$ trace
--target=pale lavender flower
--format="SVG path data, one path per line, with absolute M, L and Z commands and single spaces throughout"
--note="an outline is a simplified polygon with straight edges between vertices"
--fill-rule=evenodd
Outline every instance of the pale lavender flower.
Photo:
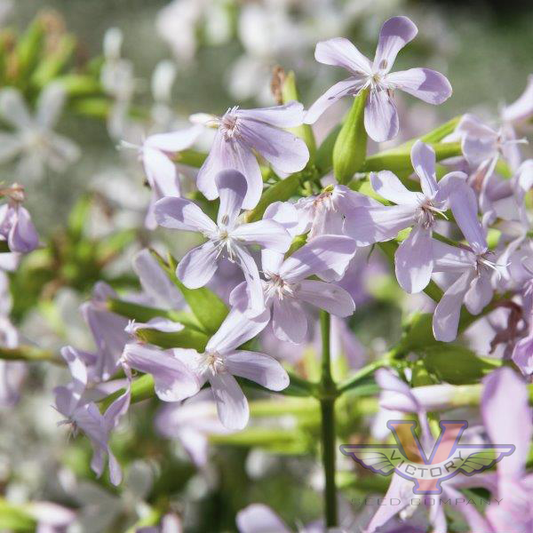
M 478 314 L 491 302 L 494 291 L 491 280 L 493 273 L 500 277 L 505 270 L 505 266 L 495 262 L 486 242 L 486 232 L 476 217 L 477 202 L 474 193 L 469 186 L 454 187 L 452 194 L 454 197 L 451 201 L 453 215 L 470 246 L 455 247 L 438 241 L 433 241 L 434 267 L 434 272 L 444 272 L 458 274 L 458 278 L 450 285 L 437 305 L 433 315 L 433 332 L 436 340 L 450 342 L 456 338 L 462 302 L 473 316 Z
M 62 354 L 68 365 L 73 380 L 67 385 L 54 388 L 56 410 L 66 418 L 59 424 L 69 424 L 75 433 L 80 429 L 90 438 L 93 448 L 93 458 L 91 462 L 91 467 L 97 476 L 101 476 L 104 470 L 104 459 L 107 454 L 111 482 L 117 486 L 121 481 L 122 475 L 120 466 L 110 449 L 108 443 L 111 432 L 118 424 L 122 416 L 127 412 L 130 401 L 130 387 L 107 408 L 106 412 L 102 415 L 95 403 L 87 401 L 84 396 L 88 382 L 88 370 L 86 364 L 78 354 L 71 350 L 62 350 Z
M 308 320 L 303 305 L 307 303 L 327 311 L 334 315 L 343 317 L 352 315 L 355 309 L 355 305 L 349 293 L 337 285 L 318 280 L 306 279 L 312 276 L 333 272 L 341 278 L 355 252 L 356 246 L 354 240 L 345 236 L 324 235 L 313 239 L 286 259 L 280 254 L 265 249 L 262 254 L 262 266 L 266 281 L 262 283 L 266 310 L 257 320 L 264 322 L 263 328 L 272 320 L 273 333 L 281 340 L 288 341 L 298 344 L 304 340 L 308 329 Z M 234 289 L 230 299 L 231 304 L 242 309 L 247 306 L 248 298 L 245 284 L 241 284 Z
M 220 171 L 230 169 L 240 171 L 246 178 L 248 186 L 242 208 L 253 209 L 257 204 L 263 191 L 263 182 L 259 164 L 254 154 L 254 150 L 270 163 L 275 171 L 282 176 L 302 170 L 309 160 L 309 152 L 304 141 L 284 129 L 301 125 L 303 121 L 303 105 L 297 102 L 291 102 L 283 106 L 246 110 L 242 110 L 237 107 L 231 108 L 221 118 L 214 118 L 209 121 L 218 127 L 209 156 L 200 169 L 197 178 L 197 187 L 207 199 L 212 200 L 219 196 L 216 177 Z
M 81 306 L 80 311 L 91 332 L 97 347 L 96 354 L 83 353 L 93 361 L 91 365 L 91 381 L 106 380 L 113 376 L 119 367 L 119 361 L 126 343 L 130 341 L 130 336 L 125 330 L 128 325 L 128 319 L 108 311 L 106 304 L 108 299 L 119 297 L 110 286 L 103 282 L 98 282 L 94 287 L 92 299 Z
M 31 516 L 33 516 L 37 521 L 36 533 L 67 533 L 69 528 L 75 521 L 77 517 L 76 511 L 52 502 L 44 501 L 33 501 L 25 506 Z
M 136 149 L 143 166 L 147 179 L 152 191 L 152 195 L 145 222 L 147 228 L 153 230 L 158 226 L 154 215 L 154 207 L 156 202 L 163 197 L 180 197 L 181 193 L 178 172 L 176 165 L 172 159 L 172 155 L 191 147 L 202 132 L 203 128 L 199 124 L 186 129 L 168 133 L 159 133 L 148 136 L 140 146 L 122 141 L 122 146 Z
M 69 139 L 52 131 L 58 120 L 65 102 L 65 91 L 60 83 L 51 83 L 42 90 L 38 98 L 36 116 L 32 117 L 25 101 L 19 91 L 13 88 L 5 88 L 0 93 L 0 117 L 14 128 L 14 132 L 1 132 L 0 137 L 0 162 L 4 163 L 20 156 L 17 171 L 17 175 L 37 180 L 43 177 L 45 168 L 50 168 L 57 172 L 63 172 L 81 156 L 80 148 Z
M 251 292 L 252 306 L 255 310 L 262 311 L 263 301 L 258 268 L 247 247 L 256 244 L 283 253 L 288 250 L 291 240 L 290 236 L 280 224 L 271 220 L 263 220 L 247 224 L 239 221 L 239 216 L 247 191 L 246 178 L 237 170 L 227 170 L 219 173 L 216 178 L 217 190 L 220 197 L 220 204 L 216 224 L 192 201 L 180 198 L 165 198 L 157 202 L 155 209 L 156 219 L 161 226 L 185 231 L 200 232 L 208 239 L 206 243 L 188 252 L 180 262 L 177 269 L 177 276 L 187 287 L 192 289 L 204 286 L 210 281 L 217 269 L 220 259 L 223 253 L 231 260 L 239 264 L 243 271 Z
M 398 115 L 392 96 L 396 89 L 402 90 L 428 103 L 436 105 L 441 104 L 451 96 L 452 88 L 446 77 L 436 71 L 424 68 L 415 68 L 394 73 L 390 72 L 399 51 L 407 44 L 414 39 L 418 31 L 417 27 L 409 18 L 401 16 L 392 18 L 386 21 L 381 28 L 378 45 L 373 62 L 363 55 L 351 42 L 344 38 L 336 38 L 316 44 L 315 59 L 324 64 L 342 67 L 350 72 L 350 77 L 334 85 L 312 105 L 305 117 L 305 123 L 314 123 L 326 109 L 344 96 L 356 96 L 361 90 L 368 88 L 369 92 L 365 106 L 365 128 L 369 136 L 378 143 L 395 138 L 399 129 Z
M 527 121 L 533 117 L 533 75 L 529 74 L 527 82 L 527 85 L 524 91 L 516 101 L 509 105 L 504 107 L 501 113 L 502 121 L 513 124 L 519 124 Z
M 526 473 L 526 464 L 533 431 L 533 414 L 529 404 L 529 394 L 524 382 L 509 368 L 500 368 L 485 378 L 481 402 L 481 411 L 490 442 L 497 444 L 510 444 L 515 446 L 514 453 L 497 464 L 497 473 L 486 473 L 467 478 L 456 478 L 443 487 L 449 497 L 461 498 L 463 503 L 458 505 L 458 509 L 465 517 L 472 531 L 481 531 L 489 533 L 507 532 L 512 533 L 529 533 L 533 528 L 533 514 L 531 508 L 531 501 L 533 497 L 533 476 Z M 483 517 L 474 506 L 468 505 L 456 488 L 469 488 L 472 487 L 484 487 L 501 500 L 498 506 L 490 506 Z
M 516 139 L 514 131 L 504 124 L 497 130 L 486 124 L 473 114 L 465 114 L 461 119 L 453 135 L 460 135 L 462 152 L 470 167 L 475 171 L 473 175 L 475 179 L 485 179 L 493 173 L 498 160 L 501 155 L 510 165 L 512 169 L 516 169 L 522 160 L 518 144 L 528 143 L 526 139 Z
M 180 401 L 196 393 L 206 382 L 210 383 L 220 421 L 228 429 L 243 429 L 247 424 L 249 417 L 249 408 L 246 398 L 234 376 L 238 376 L 254 381 L 264 387 L 276 391 L 282 390 L 289 385 L 289 378 L 285 370 L 274 358 L 262 353 L 237 348 L 257 335 L 264 327 L 264 321 L 249 319 L 237 309 L 233 309 L 217 331 L 210 339 L 203 354 L 191 349 L 173 349 L 170 354 L 137 345 L 127 345 L 123 358 L 123 364 L 154 375 L 157 395 L 165 401 Z M 186 370 L 194 375 L 194 380 L 187 377 Z
M 169 402 L 181 401 L 197 393 L 200 389 L 200 383 L 197 377 L 177 356 L 180 349 L 165 350 L 136 343 L 129 343 L 125 347 L 120 361 L 127 374 L 131 377 L 131 370 L 133 369 L 153 376 L 155 393 L 162 401 Z M 185 350 L 189 354 L 195 350 Z
M 29 212 L 22 206 L 25 196 L 23 187 L 15 183 L 11 186 L 0 190 L 0 195 L 7 198 L 8 202 L 0 206 L 0 239 L 7 241 L 10 251 L 17 253 L 28 253 L 35 249 L 39 243 L 39 238 Z
M 308 240 L 323 234 L 336 235 L 344 235 L 344 220 L 352 215 L 354 208 L 367 205 L 372 205 L 372 201 L 369 197 L 356 192 L 343 185 L 334 185 L 328 187 L 319 195 L 300 199 L 295 205 L 298 211 L 299 233 L 303 233 L 308 232 Z
M 169 278 L 149 249 L 143 249 L 134 256 L 133 263 L 133 269 L 139 278 L 144 295 L 149 305 L 175 310 L 183 308 L 184 304 L 184 300 L 181 293 L 175 285 Z
M 376 380 L 383 392 L 382 401 L 386 409 L 400 407 L 402 411 L 416 413 L 421 427 L 421 444 L 426 454 L 432 449 L 434 442 L 428 423 L 426 410 L 414 393 L 415 389 L 411 389 L 408 384 L 403 381 L 388 369 L 380 369 L 375 374 Z M 413 483 L 394 472 L 386 494 L 381 504 L 365 529 L 365 533 L 372 533 L 386 524 L 398 514 L 402 520 L 408 520 L 417 509 L 413 504 Z M 429 519 L 434 532 L 445 533 L 447 530 L 444 512 L 441 506 L 429 506 Z M 387 505 L 393 498 L 399 501 L 399 505 Z M 395 398 L 391 405 L 386 405 L 390 400 Z
M 400 230 L 413 226 L 412 230 L 408 237 L 399 246 L 395 255 L 395 270 L 397 279 L 401 287 L 409 293 L 420 292 L 429 284 L 433 270 L 433 242 L 432 235 L 437 215 L 443 216 L 449 204 L 449 191 L 452 185 L 462 181 L 466 176 L 459 172 L 451 172 L 437 183 L 435 174 L 436 157 L 433 149 L 421 141 L 417 141 L 410 152 L 413 168 L 420 179 L 422 192 L 409 191 L 391 171 L 383 171 L 371 174 L 371 182 L 375 191 L 387 200 L 396 203 L 396 206 L 385 206 L 376 203 L 353 210 L 351 216 L 346 219 L 345 230 L 348 235 L 355 239 L 358 245 L 363 246 L 394 239 Z

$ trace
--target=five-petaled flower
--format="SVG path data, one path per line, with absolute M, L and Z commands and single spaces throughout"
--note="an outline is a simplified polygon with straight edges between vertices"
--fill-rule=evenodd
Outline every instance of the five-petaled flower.
M 316 44 L 315 59 L 324 64 L 342 67 L 350 72 L 350 77 L 334 85 L 311 106 L 306 115 L 305 122 L 311 124 L 315 122 L 329 106 L 345 96 L 355 96 L 365 89 L 369 91 L 365 107 L 364 125 L 368 135 L 377 142 L 387 141 L 395 137 L 399 130 L 398 114 L 392 97 L 395 90 L 400 89 L 428 103 L 436 105 L 442 103 L 452 95 L 451 85 L 445 76 L 433 70 L 425 68 L 413 68 L 406 71 L 390 72 L 399 51 L 415 37 L 418 31 L 416 25 L 406 17 L 393 17 L 385 22 L 381 28 L 378 45 L 373 62 L 363 55 L 351 42 L 344 38 L 335 38 Z

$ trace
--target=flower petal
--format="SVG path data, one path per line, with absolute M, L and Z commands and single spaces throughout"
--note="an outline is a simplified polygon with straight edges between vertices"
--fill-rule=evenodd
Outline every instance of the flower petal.
M 322 41 L 317 43 L 315 51 L 315 59 L 319 62 L 323 64 L 342 67 L 357 76 L 367 76 L 371 74 L 372 70 L 372 66 L 370 60 L 361 53 L 352 42 L 345 38 L 340 37 Z
M 210 339 L 206 347 L 206 351 L 216 351 L 220 353 L 226 353 L 234 350 L 260 333 L 266 326 L 270 319 L 270 313 L 267 309 L 259 315 L 251 318 L 245 313 L 237 301 L 236 304 L 230 312 L 217 331 Z
M 433 272 L 461 272 L 469 268 L 474 269 L 476 262 L 476 257 L 471 251 L 464 248 L 452 246 L 437 240 L 432 240 L 432 249 L 434 261 Z
M 244 209 L 253 209 L 257 204 L 261 196 L 263 188 L 263 182 L 260 170 L 259 165 L 251 149 L 241 144 L 238 140 L 234 139 L 226 141 L 220 130 L 216 135 L 209 155 L 199 171 L 197 177 L 197 187 L 208 200 L 215 200 L 218 196 L 218 192 L 215 180 L 218 173 L 222 170 L 231 169 L 240 171 L 245 176 L 248 186 L 247 194 L 243 206 Z
M 262 122 L 280 128 L 289 128 L 298 126 L 303 123 L 304 111 L 303 103 L 292 101 L 287 104 L 276 106 L 246 110 L 242 109 L 238 109 L 235 113 L 240 118 Z
M 125 346 L 122 362 L 128 367 L 153 376 L 155 392 L 159 399 L 166 402 L 177 402 L 196 394 L 200 389 L 199 379 L 188 369 L 182 361 L 164 351 L 132 343 Z M 193 350 L 181 350 L 192 358 L 197 353 Z
M 465 295 L 464 302 L 466 307 L 471 314 L 476 315 L 480 313 L 491 301 L 494 292 L 491 283 L 489 274 L 483 273 L 477 276 L 472 282 L 469 289 Z
M 20 92 L 13 88 L 7 88 L 0 91 L 0 117 L 16 129 L 29 129 L 33 127 L 33 120 L 29 113 L 28 108 Z
M 225 360 L 225 366 L 231 374 L 251 380 L 273 391 L 280 391 L 286 388 L 290 382 L 288 374 L 278 361 L 270 356 L 262 353 L 240 350 L 228 354 Z
M 284 280 L 294 282 L 302 280 L 309 276 L 323 272 L 330 269 L 341 270 L 346 267 L 355 254 L 356 245 L 354 240 L 345 236 L 322 235 L 313 239 L 285 260 L 279 271 L 280 275 Z
M 259 121 L 243 120 L 239 125 L 242 142 L 254 149 L 266 159 L 278 173 L 293 173 L 302 170 L 306 165 L 309 159 L 309 151 L 304 141 L 300 138 L 289 132 Z
M 407 44 L 414 39 L 418 32 L 416 25 L 408 18 L 402 16 L 389 18 L 382 26 L 380 31 L 379 40 L 373 63 L 373 69 L 385 73 L 390 71 L 395 61 L 398 52 Z
M 397 88 L 427 103 L 435 105 L 441 104 L 449 98 L 452 94 L 452 88 L 450 83 L 444 75 L 436 71 L 425 68 L 413 68 L 408 70 L 391 73 L 386 76 L 386 81 L 393 84 Z
M 396 206 L 364 207 L 354 209 L 350 217 L 345 219 L 345 230 L 346 234 L 353 238 L 358 246 L 365 246 L 379 242 L 384 242 L 395 238 L 398 232 L 410 226 L 414 223 L 414 216 L 416 207 L 411 205 L 398 205 Z
M 460 315 L 460 311 L 464 296 L 468 289 L 472 280 L 472 272 L 464 272 L 448 289 L 439 302 L 433 314 L 433 332 L 436 340 L 446 342 L 451 342 L 456 338 Z
M 377 142 L 383 142 L 394 138 L 398 134 L 399 128 L 399 123 L 398 114 L 394 103 L 386 90 L 370 90 L 365 106 L 364 123 L 366 131 L 371 138 Z
M 307 124 L 312 124 L 317 121 L 320 116 L 332 105 L 342 98 L 349 95 L 356 95 L 364 85 L 364 81 L 356 78 L 351 77 L 335 84 L 331 87 L 311 105 L 305 116 L 304 121 Z
M 177 170 L 175 165 L 169 157 L 159 150 L 149 147 L 145 147 L 142 152 L 142 157 L 143 165 L 147 178 L 148 182 L 152 188 L 159 186 L 159 188 L 164 188 L 166 183 L 175 184 L 177 181 Z
M 435 197 L 439 190 L 439 186 L 437 185 L 435 169 L 436 161 L 436 157 L 435 152 L 432 147 L 420 140 L 416 141 L 411 150 L 411 160 L 414 170 L 420 179 L 422 190 L 427 198 L 431 198 Z
M 299 283 L 297 293 L 297 297 L 303 301 L 311 304 L 336 316 L 343 317 L 347 317 L 352 315 L 355 309 L 355 304 L 352 298 L 348 292 L 339 286 L 321 281 L 313 280 L 304 280 Z
M 488 248 L 484 231 L 477 217 L 478 207 L 476 196 L 471 187 L 467 183 L 461 184 L 457 181 L 457 186 L 451 189 L 449 196 L 450 206 L 455 219 L 463 234 L 475 253 L 478 254 L 485 252 Z
M 39 95 L 37 102 L 37 114 L 36 119 L 38 124 L 45 129 L 51 129 L 54 127 L 58 120 L 66 100 L 66 92 L 62 84 L 58 82 L 52 82 L 43 89 Z
M 244 199 L 247 193 L 247 184 L 246 179 L 241 172 L 234 170 L 223 170 L 216 175 L 215 180 L 220 200 L 220 204 L 217 217 L 217 224 L 220 226 L 233 227 L 240 213 Z
M 237 513 L 236 522 L 240 533 L 291 533 L 291 531 L 276 513 L 272 509 L 265 505 L 261 504 L 252 504 Z
M 182 307 L 184 301 L 180 292 L 162 269 L 158 262 L 148 249 L 143 249 L 134 256 L 133 263 L 133 269 L 139 278 L 143 291 L 147 293 L 155 302 L 157 306 L 167 307 L 171 309 L 178 309 Z
M 249 303 L 251 312 L 256 314 L 262 312 L 265 307 L 263 290 L 258 268 L 254 259 L 246 249 L 238 247 L 235 250 L 237 256 L 237 260 L 243 272 L 247 285 L 247 292 L 250 298 Z
M 407 239 L 402 242 L 396 251 L 395 256 L 395 271 L 398 282 L 402 289 L 411 294 L 421 292 L 429 283 L 433 269 L 433 261 L 431 231 L 422 227 L 417 225 L 413 229 Z
M 375 173 L 371 173 L 371 183 L 374 191 L 387 200 L 400 205 L 409 205 L 418 206 L 420 196 L 419 194 L 408 190 L 405 186 L 393 172 L 386 170 Z
M 186 254 L 179 263 L 176 272 L 179 279 L 187 288 L 192 289 L 203 287 L 211 280 L 218 267 L 219 250 L 212 241 L 208 241 L 202 245 L 193 249 Z
M 259 245 L 275 252 L 284 253 L 289 249 L 292 239 L 288 232 L 284 229 L 282 225 L 272 220 L 267 219 L 251 223 L 239 225 L 232 233 L 232 237 L 248 245 L 255 244 Z
M 148 137 L 145 141 L 144 145 L 159 150 L 167 152 L 178 152 L 190 148 L 194 143 L 203 131 L 203 127 L 200 125 L 195 125 L 189 128 L 169 133 L 155 134 Z
M 249 408 L 247 400 L 241 388 L 233 376 L 228 373 L 218 373 L 209 377 L 209 379 L 216 403 L 218 415 L 221 422 L 227 429 L 240 430 L 247 426 L 249 418 Z
M 502 111 L 502 117 L 505 122 L 520 122 L 526 120 L 532 116 L 533 112 L 533 75 L 529 74 L 526 88 L 519 98 L 513 103 L 505 107 Z
M 498 473 L 506 477 L 518 479 L 522 476 L 525 470 L 530 444 L 533 433 L 532 412 L 528 402 L 528 394 L 525 382 L 512 369 L 503 367 L 492 372 L 484 381 L 484 388 L 481 400 L 481 414 L 491 442 L 497 444 L 513 444 L 516 448 L 514 453 L 498 464 Z
M 286 298 L 282 300 L 275 299 L 273 304 L 272 321 L 273 332 L 277 338 L 283 341 L 288 341 L 297 344 L 302 343 L 305 339 L 308 327 L 308 323 L 306 314 L 299 302 L 290 298 Z
M 13 220 L 13 223 L 9 232 L 8 239 L 9 249 L 13 252 L 28 253 L 37 248 L 39 241 L 38 235 L 29 213 L 24 207 L 18 205 L 16 208 L 16 213 Z
M 157 222 L 160 226 L 171 229 L 176 229 L 185 231 L 198 232 L 205 234 L 209 234 L 217 232 L 217 226 L 201 209 L 198 205 L 187 199 L 174 197 L 167 197 L 161 199 L 155 204 L 154 211 Z

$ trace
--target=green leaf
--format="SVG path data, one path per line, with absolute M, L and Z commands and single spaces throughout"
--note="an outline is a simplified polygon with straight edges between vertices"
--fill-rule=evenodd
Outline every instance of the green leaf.
M 338 136 L 341 130 L 341 125 L 336 125 L 324 140 L 318 149 L 315 160 L 315 164 L 321 176 L 322 176 L 330 172 L 333 167 L 333 150 Z
M 425 347 L 423 361 L 426 368 L 441 380 L 452 384 L 459 385 L 475 383 L 487 374 L 501 366 L 502 361 L 496 359 L 482 358 L 478 356 L 472 351 L 461 345 L 445 343 L 441 343 Z
M 37 521 L 32 515 L 21 506 L 12 504 L 0 497 L 0 531 L 19 532 L 33 532 L 37 526 Z
M 184 150 L 177 153 L 174 159 L 175 162 L 183 165 L 190 166 L 194 168 L 200 168 L 203 164 L 207 158 L 207 154 L 193 150 Z
M 131 387 L 131 398 L 130 403 L 136 403 L 150 398 L 155 397 L 154 386 L 154 381 L 152 376 L 146 373 L 133 381 Z M 124 387 L 107 396 L 101 400 L 100 410 L 103 412 L 112 404 L 114 400 L 121 396 L 126 390 Z
M 21 345 L 15 348 L 0 347 L 0 360 L 15 361 L 38 362 L 49 362 L 60 365 L 64 364 L 63 359 L 53 352 L 48 350 L 44 350 L 30 345 Z
M 364 124 L 364 110 L 366 101 L 368 94 L 368 89 L 363 89 L 356 97 L 337 138 L 333 150 L 333 165 L 335 177 L 339 183 L 344 184 L 348 183 L 356 172 L 362 168 L 366 158 L 367 140 L 367 135 Z
M 405 171 L 413 172 L 410 154 L 411 146 L 403 146 L 378 153 L 367 158 L 364 165 L 360 171 L 364 172 L 385 170 L 389 170 L 395 173 Z M 462 152 L 460 143 L 429 143 L 435 151 L 437 161 L 462 155 Z
M 59 37 L 59 41 L 51 53 L 45 56 L 36 68 L 32 78 L 32 83 L 38 87 L 42 88 L 57 76 L 73 56 L 76 45 L 76 38 L 71 34 L 65 34 Z
M 256 208 L 248 213 L 246 217 L 247 222 L 253 222 L 262 219 L 264 213 L 268 206 L 277 201 L 287 201 L 296 193 L 300 184 L 301 175 L 298 173 L 290 176 L 278 182 L 267 189 L 263 194 Z
M 202 353 L 209 339 L 207 335 L 194 329 L 186 328 L 178 332 L 163 332 L 152 329 L 147 329 L 143 328 L 136 331 L 136 336 L 143 341 L 160 347 L 165 349 L 174 348 L 192 348 Z
M 69 214 L 67 227 L 69 236 L 75 241 L 79 240 L 83 236 L 85 227 L 89 212 L 91 208 L 93 199 L 92 199 L 91 195 L 83 195 L 76 203 Z
M 83 74 L 67 74 L 55 79 L 62 84 L 69 97 L 85 97 L 97 95 L 102 93 L 102 89 L 99 81 L 91 76 Z M 109 102 L 106 98 L 103 97 L 99 98 L 94 98 L 95 101 L 99 102 L 98 106 L 101 106 L 103 101 L 106 108 L 106 113 L 110 106 Z M 75 103 L 78 106 L 83 107 L 84 100 L 80 100 Z M 87 102 L 91 102 L 91 99 L 87 98 Z M 86 107 L 90 107 L 88 103 Z M 97 106 L 93 103 L 93 107 Z
M 281 89 L 281 95 L 284 104 L 294 101 L 300 101 L 300 96 L 296 84 L 296 79 L 294 71 L 290 71 L 285 75 Z M 311 125 L 303 124 L 294 128 L 289 128 L 289 130 L 297 136 L 304 140 L 309 150 L 310 156 L 309 162 L 312 163 L 314 159 L 316 151 L 316 143 Z
M 205 287 L 197 289 L 189 289 L 182 284 L 175 274 L 177 266 L 177 262 L 169 254 L 169 263 L 164 262 L 158 254 L 153 251 L 151 252 L 159 262 L 170 278 L 182 293 L 191 310 L 205 331 L 209 334 L 213 334 L 218 330 L 228 313 L 228 309 L 224 302 L 215 294 Z
M 150 307 L 135 303 L 118 299 L 109 299 L 107 302 L 107 307 L 110 311 L 130 319 L 143 323 L 157 317 L 163 317 L 179 323 L 203 333 L 205 332 L 195 316 L 190 313 L 183 311 L 168 310 Z
M 17 60 L 18 69 L 17 74 L 21 81 L 26 83 L 32 70 L 35 68 L 43 49 L 43 42 L 45 34 L 43 21 L 37 17 L 28 27 L 24 33 L 19 39 L 16 46 L 15 53 Z

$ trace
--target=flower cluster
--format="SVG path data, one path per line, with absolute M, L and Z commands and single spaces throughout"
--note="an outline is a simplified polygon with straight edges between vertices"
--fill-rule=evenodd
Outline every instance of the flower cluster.
M 117 29 L 107 33 L 99 82 L 110 103 L 106 118 L 110 136 L 135 152 L 151 193 L 144 224 L 155 247 L 160 248 L 156 235 L 188 247 L 180 261 L 145 247 L 132 259 L 138 291 L 124 291 L 100 280 L 80 311 L 95 348 L 82 349 L 83 343 L 62 347 L 62 362 L 70 374 L 70 382 L 54 389 L 56 411 L 73 433 L 84 432 L 93 447 L 91 468 L 99 478 L 108 465 L 110 482 L 118 486 L 123 479 L 120 457 L 109 441 L 133 403 L 153 396 L 165 403 L 155 418 L 159 433 L 180 440 L 196 466 L 203 469 L 208 461 L 208 435 L 223 438 L 245 429 L 250 422 L 252 397 L 276 393 L 314 397 L 321 407 L 327 517 L 317 528 L 338 525 L 335 490 L 335 403 L 353 388 L 369 386 L 381 389 L 381 411 L 417 415 L 425 448 L 431 449 L 436 439 L 432 425 L 435 413 L 464 406 L 448 366 L 429 361 L 431 349 L 456 357 L 466 351 L 464 368 L 476 374 L 467 384 L 475 383 L 496 366 L 476 390 L 484 431 L 496 443 L 504 432 L 518 452 L 493 473 L 448 484 L 444 492 L 455 499 L 462 490 L 477 486 L 506 497 L 506 505 L 483 515 L 465 506 L 459 509 L 472 531 L 526 531 L 533 525 L 528 505 L 532 488 L 525 469 L 533 424 L 526 383 L 533 379 L 533 254 L 528 194 L 533 186 L 533 160 L 523 158 L 522 126 L 533 117 L 532 81 L 517 101 L 502 110 L 498 125 L 488 124 L 470 113 L 395 148 L 367 156 L 367 136 L 378 144 L 396 138 L 401 128 L 394 97 L 398 89 L 434 106 L 444 103 L 453 93 L 446 76 L 427 67 L 391 72 L 399 51 L 416 37 L 418 29 L 408 17 L 394 17 L 383 23 L 372 62 L 345 38 L 333 38 L 316 44 L 316 62 L 346 69 L 350 77 L 335 84 L 306 109 L 289 77 L 284 77 L 279 105 L 253 109 L 232 107 L 219 116 L 197 113 L 186 128 L 175 129 L 168 100 L 175 72 L 163 65 L 156 74 L 159 98 L 147 136 L 131 135 L 130 106 L 136 87 L 131 63 L 121 58 L 122 35 Z M 354 368 L 361 353 L 347 324 L 368 294 L 360 288 L 364 272 L 374 276 L 376 249 L 383 250 L 401 289 L 408 294 L 426 293 L 432 314 L 419 314 L 406 327 L 396 347 L 340 384 L 333 380 L 331 352 L 343 351 Z M 66 99 L 64 88 L 52 83 L 40 92 L 33 118 L 16 89 L 0 90 L 0 117 L 15 130 L 3 136 L 2 161 L 19 157 L 19 173 L 41 178 L 45 167 L 63 170 L 80 156 L 76 145 L 52 131 Z M 0 188 L 0 240 L 5 244 L 0 255 L 1 344 L 6 351 L 18 348 L 18 333 L 9 320 L 10 300 L 4 270 L 15 269 L 20 256 L 37 248 L 39 240 L 28 212 L 22 205 L 25 190 L 17 184 Z M 409 499 L 408 482 L 395 473 L 386 496 L 402 502 L 397 508 L 379 507 L 365 529 L 371 533 L 399 517 L 408 522 L 418 509 Z M 236 525 L 243 533 L 290 530 L 271 508 L 255 503 L 239 512 Z M 319 314 L 323 346 L 320 380 L 315 381 L 283 355 L 283 349 L 300 353 L 314 335 Z M 343 125 L 317 150 L 311 126 L 331 106 L 348 95 L 354 103 Z M 481 317 L 493 335 L 490 349 L 498 355 L 487 362 L 454 341 Z M 0 404 L 15 403 L 25 366 L 1 360 L 0 365 Z M 441 507 L 428 510 L 433 531 L 447 531 L 447 518 Z M 345 512 L 342 521 L 347 528 L 364 519 Z M 194 177 L 194 188 L 184 186 L 184 173 Z M 210 145 L 207 154 L 197 150 L 200 139 Z M 519 413 L 511 420 L 505 414 L 513 408 Z M 175 515 L 168 514 L 169 532 Z

